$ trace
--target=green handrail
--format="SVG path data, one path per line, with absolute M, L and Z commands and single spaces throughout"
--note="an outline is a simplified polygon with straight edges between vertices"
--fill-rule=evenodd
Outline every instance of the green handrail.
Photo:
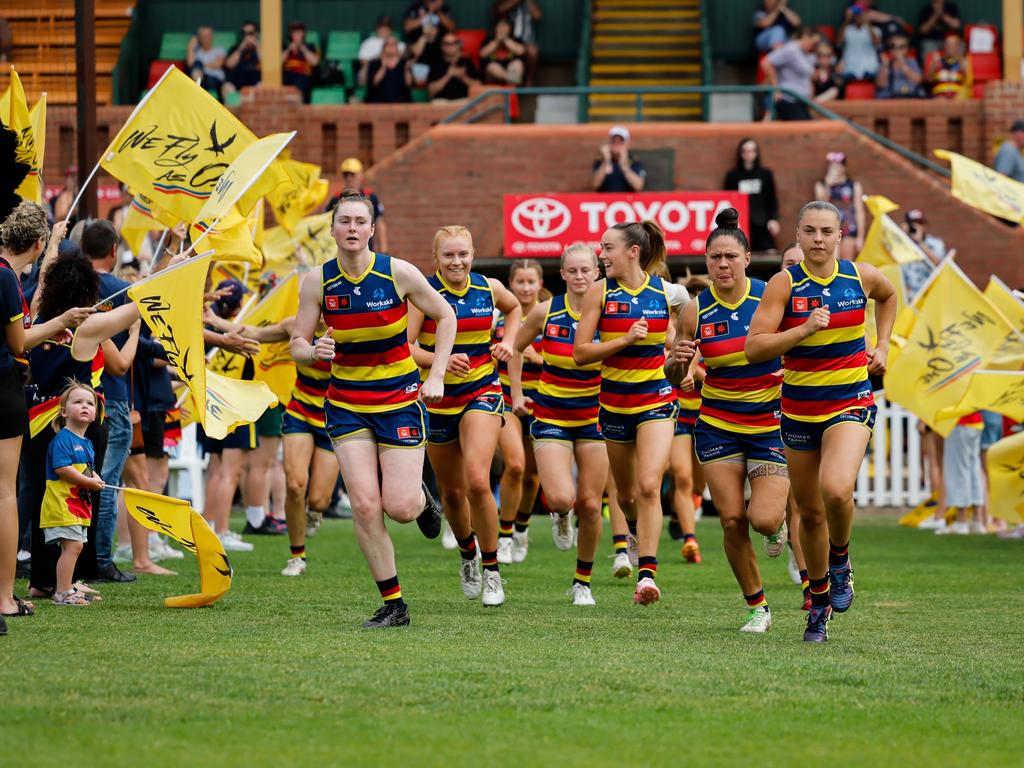
M 439 124 L 451 124 L 470 117 L 480 104 L 491 99 L 498 98 L 502 100 L 505 123 L 511 122 L 509 107 L 510 95 L 531 96 L 560 94 L 587 97 L 593 94 L 634 95 L 639 105 L 643 94 L 699 94 L 709 96 L 714 93 L 751 94 L 769 95 L 777 92 L 803 104 L 826 119 L 842 122 L 861 135 L 895 152 L 908 161 L 932 171 L 946 178 L 951 178 L 950 170 L 856 123 L 789 89 L 768 85 L 710 85 L 706 86 L 648 86 L 638 87 L 616 86 L 590 86 L 526 87 L 491 89 L 482 92 L 451 114 L 441 120 Z M 638 121 L 642 119 L 642 109 L 637 105 L 636 110 Z M 770 110 L 773 114 L 774 99 L 769 99 Z
M 593 12 L 593 0 L 583 0 L 583 14 L 581 24 L 581 33 L 577 63 L 576 82 L 579 87 L 589 86 L 589 81 L 591 58 Z M 588 98 L 582 94 L 577 101 L 577 113 L 579 122 L 586 122 L 588 115 Z
M 708 86 L 712 85 L 713 76 L 710 37 L 710 30 L 708 24 L 709 15 L 706 0 L 700 0 L 701 57 L 702 73 L 702 86 Z M 710 114 L 710 93 L 705 93 L 702 98 L 702 109 L 703 119 L 707 120 Z

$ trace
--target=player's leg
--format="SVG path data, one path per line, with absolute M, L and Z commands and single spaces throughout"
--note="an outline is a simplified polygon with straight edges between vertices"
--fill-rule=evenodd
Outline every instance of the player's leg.
M 436 478 L 443 512 L 456 539 L 460 556 L 460 582 L 464 595 L 470 599 L 477 599 L 482 591 L 483 579 L 480 569 L 480 554 L 470 515 L 462 446 L 458 439 L 442 444 L 428 443 L 427 453 Z
M 464 468 L 466 498 L 469 505 L 472 524 L 480 550 L 483 580 L 482 603 L 486 606 L 496 606 L 504 603 L 504 593 L 497 558 L 498 536 L 498 510 L 490 487 L 490 470 L 492 459 L 497 448 L 501 424 L 500 414 L 484 410 L 471 410 L 466 412 L 459 426 Z
M 824 505 L 819 484 L 820 449 L 800 450 L 786 447 L 786 456 L 792 490 L 800 520 L 799 526 L 800 542 L 808 574 L 808 588 L 811 601 L 804 638 L 807 642 L 823 642 L 827 640 L 827 623 L 830 613 L 828 557 L 828 529 Z
M 306 497 L 309 480 L 311 460 L 315 450 L 314 439 L 311 434 L 291 433 L 283 436 L 286 489 L 285 510 L 290 549 L 290 557 L 281 575 L 298 576 L 306 571 L 306 556 L 305 545 L 307 533 L 306 506 Z
M 695 534 L 695 510 L 693 500 L 693 480 L 694 476 L 693 441 L 692 434 L 678 434 L 673 437 L 669 463 L 673 486 L 673 511 L 683 536 L 682 555 L 686 562 L 694 564 L 701 562 L 700 549 Z
M 602 499 L 608 476 L 608 455 L 603 443 L 595 441 L 577 441 L 574 449 L 578 473 L 578 488 L 576 493 L 575 510 L 578 522 L 577 559 L 573 590 L 574 605 L 594 605 L 590 584 L 590 578 L 600 539 L 602 523 L 601 515 Z M 541 459 L 539 466 L 543 467 L 547 460 L 547 454 L 537 454 Z
M 515 527 L 523 493 L 523 481 L 526 469 L 526 458 L 520 419 L 508 415 L 500 431 L 499 446 L 502 455 L 503 469 L 499 487 L 500 509 L 499 538 L 499 562 L 508 564 L 514 561 L 513 550 L 516 547 L 517 563 L 525 559 L 528 544 L 528 536 L 526 527 L 530 521 L 527 517 L 520 536 L 514 537 Z
M 612 573 L 617 578 L 626 578 L 632 575 L 637 555 L 636 540 L 630 531 L 619 501 L 613 473 L 609 467 L 606 492 L 613 543 L 613 558 Z M 606 446 L 605 454 L 609 457 L 609 451 Z M 632 549 L 629 542 L 633 543 Z
M 660 599 L 660 592 L 655 583 L 657 568 L 657 550 L 662 528 L 661 485 L 668 465 L 675 425 L 674 413 L 671 419 L 659 419 L 640 424 L 637 430 L 636 451 L 636 507 L 639 554 L 637 600 L 642 604 L 649 604 Z

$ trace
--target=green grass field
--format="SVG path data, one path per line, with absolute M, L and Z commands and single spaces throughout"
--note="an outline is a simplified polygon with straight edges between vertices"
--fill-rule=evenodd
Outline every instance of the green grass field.
M 1024 700 L 1024 644 L 1018 619 L 1024 611 L 1024 546 L 990 537 L 941 537 L 900 528 L 890 516 L 860 519 L 851 550 L 857 574 L 857 599 L 851 611 L 833 621 L 827 646 L 803 646 L 799 590 L 787 578 L 784 559 L 761 563 L 776 625 L 765 637 L 740 634 L 744 604 L 723 556 L 717 519 L 699 523 L 705 563 L 688 567 L 665 537 L 659 574 L 664 601 L 646 610 L 631 603 L 632 585 L 611 578 L 608 531 L 594 574 L 595 609 L 572 608 L 564 594 L 574 569 L 573 554 L 553 550 L 547 521 L 535 518 L 528 562 L 506 568 L 507 605 L 495 610 L 462 598 L 457 579 L 457 555 L 421 538 L 414 525 L 395 530 L 403 590 L 412 610 L 411 628 L 369 633 L 359 626 L 379 602 L 347 522 L 329 521 L 309 545 L 310 569 L 302 579 L 280 577 L 288 546 L 283 538 L 254 538 L 258 549 L 232 557 L 236 575 L 233 590 L 213 608 L 177 612 L 162 607 L 162 597 L 192 591 L 199 586 L 195 562 L 186 560 L 177 578 L 145 577 L 134 585 L 104 585 L 105 602 L 79 609 L 40 604 L 35 618 L 11 620 L 10 636 L 0 639 L 3 765 L 287 766 L 292 765 L 562 765 L 902 765 L 1019 766 Z

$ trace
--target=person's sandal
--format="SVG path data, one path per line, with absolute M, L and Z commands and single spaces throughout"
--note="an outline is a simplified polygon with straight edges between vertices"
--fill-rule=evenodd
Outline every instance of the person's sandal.
M 87 598 L 74 588 L 65 592 L 55 592 L 52 598 L 53 603 L 57 605 L 70 606 L 86 606 L 90 604 Z
M 88 600 L 91 602 L 95 602 L 102 601 L 103 598 L 99 592 L 84 582 L 78 581 L 73 584 L 73 589 L 84 596 Z
M 22 599 L 14 595 L 13 599 L 17 605 L 17 611 L 10 613 L 0 613 L 0 616 L 7 618 L 13 617 L 30 616 L 34 615 L 34 606 Z

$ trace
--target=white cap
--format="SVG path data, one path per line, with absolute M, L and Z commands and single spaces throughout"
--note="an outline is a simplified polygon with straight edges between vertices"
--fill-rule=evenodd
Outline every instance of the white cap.
M 612 138 L 617 137 L 621 138 L 626 142 L 630 141 L 630 132 L 626 127 L 617 125 L 611 128 L 609 132 L 609 137 Z

